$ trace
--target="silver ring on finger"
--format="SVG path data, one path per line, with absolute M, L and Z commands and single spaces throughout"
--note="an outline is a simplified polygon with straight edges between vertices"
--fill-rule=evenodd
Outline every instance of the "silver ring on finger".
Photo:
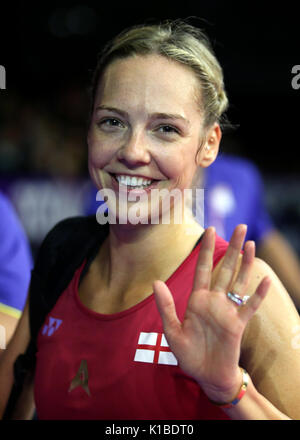
M 250 296 L 246 295 L 247 296 L 242 297 L 239 295 L 234 293 L 228 292 L 226 296 L 238 306 L 242 306 L 245 305 Z

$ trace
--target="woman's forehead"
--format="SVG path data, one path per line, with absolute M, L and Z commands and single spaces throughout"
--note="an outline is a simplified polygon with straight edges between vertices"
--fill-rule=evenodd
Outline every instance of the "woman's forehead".
M 133 106 L 140 105 L 151 106 L 153 111 L 169 112 L 174 110 L 175 105 L 179 112 L 180 108 L 190 107 L 197 111 L 199 106 L 199 87 L 198 80 L 193 72 L 188 68 L 176 62 L 159 55 L 149 55 L 145 56 L 134 56 L 123 59 L 116 60 L 109 65 L 102 76 L 98 89 L 95 105 L 103 104 L 113 106 L 119 104 L 129 104 Z

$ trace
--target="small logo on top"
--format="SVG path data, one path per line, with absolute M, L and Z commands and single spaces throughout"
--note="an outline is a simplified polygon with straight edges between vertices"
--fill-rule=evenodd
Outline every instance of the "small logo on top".
M 60 326 L 62 322 L 62 320 L 54 318 L 50 316 L 47 324 L 44 325 L 42 332 L 43 335 L 51 336 Z

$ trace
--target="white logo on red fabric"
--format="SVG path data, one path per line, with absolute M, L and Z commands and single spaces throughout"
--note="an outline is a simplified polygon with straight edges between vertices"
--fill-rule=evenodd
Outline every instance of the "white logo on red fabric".
M 62 322 L 62 320 L 50 317 L 49 318 L 48 324 L 45 324 L 43 328 L 42 333 L 43 335 L 47 334 L 47 336 L 50 336 L 58 329 Z
M 178 365 L 177 359 L 171 351 L 168 344 L 166 339 L 163 333 L 158 333 L 150 332 L 152 333 L 141 332 L 139 338 L 137 348 L 135 354 L 134 361 L 138 362 L 142 362 L 158 364 L 173 365 Z

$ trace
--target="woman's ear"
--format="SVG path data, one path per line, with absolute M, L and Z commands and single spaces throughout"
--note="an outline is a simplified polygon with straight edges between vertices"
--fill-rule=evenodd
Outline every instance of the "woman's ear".
M 197 154 L 197 165 L 201 166 L 201 167 L 205 168 L 212 164 L 216 158 L 219 151 L 219 147 L 222 135 L 221 129 L 218 123 L 215 123 L 212 127 L 208 129 L 204 141 Z

